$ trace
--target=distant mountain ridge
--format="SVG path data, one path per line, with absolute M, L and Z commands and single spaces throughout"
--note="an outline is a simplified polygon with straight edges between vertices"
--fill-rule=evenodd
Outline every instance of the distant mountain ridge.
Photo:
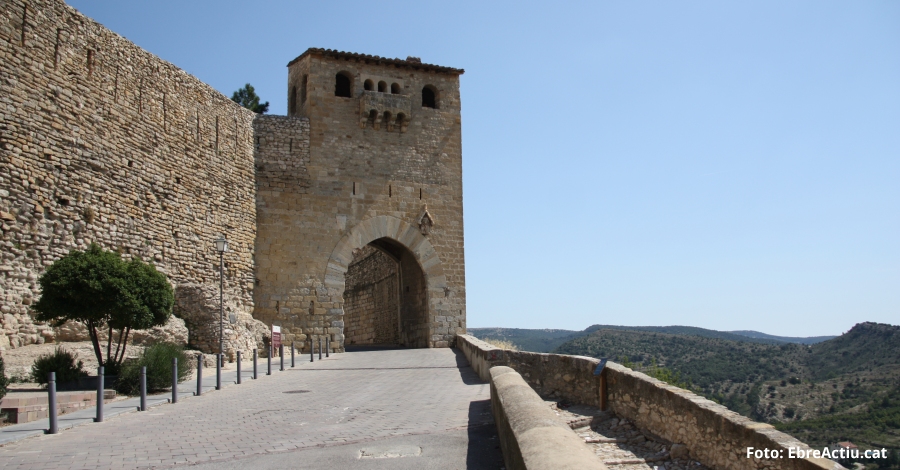
M 739 330 L 735 331 L 730 331 L 730 333 L 753 338 L 768 339 L 783 342 L 805 344 L 815 344 L 821 342 L 830 340 L 839 337 L 837 336 L 825 336 L 803 337 L 786 337 L 771 335 L 756 331 L 750 330 Z
M 535 352 L 550 352 L 569 340 L 588 335 L 602 329 L 623 330 L 698 336 L 710 338 L 766 344 L 779 344 L 792 343 L 809 345 L 832 339 L 837 336 L 822 336 L 805 338 L 801 337 L 783 337 L 747 330 L 727 332 L 687 326 L 636 326 L 602 325 L 597 324 L 580 331 L 573 330 L 553 329 L 484 328 L 468 328 L 468 333 L 480 339 L 491 338 L 506 340 L 511 342 L 523 350 Z

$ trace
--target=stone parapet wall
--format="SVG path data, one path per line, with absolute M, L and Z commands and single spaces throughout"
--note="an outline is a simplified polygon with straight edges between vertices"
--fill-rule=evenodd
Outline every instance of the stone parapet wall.
M 252 122 L 255 115 L 177 67 L 143 50 L 57 0 L 0 0 L 0 195 L 0 324 L 0 350 L 54 339 L 53 328 L 33 322 L 29 307 L 39 295 L 38 277 L 48 265 L 73 249 L 86 249 L 92 242 L 129 256 L 151 261 L 175 284 L 218 285 L 218 257 L 212 240 L 226 233 L 232 250 L 226 254 L 226 284 L 244 310 L 252 310 L 253 256 L 256 227 L 256 197 Z
M 529 386 L 518 373 L 508 367 L 498 366 L 490 369 L 491 397 L 491 404 L 497 427 L 506 468 L 513 470 L 520 470 L 592 469 L 603 470 L 607 468 L 571 429 L 560 421 L 541 398 Z
M 540 395 L 608 409 L 639 427 L 674 443 L 686 445 L 692 458 L 714 468 L 741 469 L 833 470 L 843 467 L 828 459 L 788 458 L 790 448 L 809 449 L 807 445 L 765 423 L 757 423 L 722 406 L 686 390 L 675 387 L 615 363 L 608 362 L 601 377 L 592 375 L 600 361 L 595 358 L 503 350 L 468 335 L 458 335 L 456 342 L 480 377 L 489 379 L 491 366 L 506 366 L 515 370 Z M 748 447 L 783 452 L 784 458 L 772 459 L 747 458 Z

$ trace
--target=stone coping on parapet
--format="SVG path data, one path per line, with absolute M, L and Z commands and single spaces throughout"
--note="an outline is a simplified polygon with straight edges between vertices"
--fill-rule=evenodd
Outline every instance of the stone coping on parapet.
M 360 61 L 368 64 L 387 65 L 393 65 L 397 67 L 440 73 L 458 75 L 464 74 L 464 69 L 455 68 L 423 63 L 417 59 L 411 58 L 405 59 L 393 58 L 387 58 L 378 56 L 319 48 L 309 48 L 303 53 L 288 63 L 288 67 L 292 65 L 308 55 L 316 55 L 320 56 L 351 61 Z
M 479 375 L 490 377 L 492 367 L 507 366 L 519 373 L 540 396 L 564 400 L 572 403 L 589 405 L 612 411 L 615 415 L 674 443 L 686 445 L 692 458 L 712 468 L 743 470 L 766 469 L 803 470 L 835 470 L 844 468 L 834 461 L 823 458 L 790 458 L 791 449 L 809 450 L 809 446 L 789 435 L 778 431 L 770 424 L 756 422 L 729 410 L 725 407 L 691 392 L 668 384 L 609 361 L 600 377 L 592 375 L 600 360 L 588 357 L 515 351 L 500 349 L 469 335 L 456 335 L 456 344 Z M 748 456 L 749 451 L 766 450 L 777 457 L 756 458 Z

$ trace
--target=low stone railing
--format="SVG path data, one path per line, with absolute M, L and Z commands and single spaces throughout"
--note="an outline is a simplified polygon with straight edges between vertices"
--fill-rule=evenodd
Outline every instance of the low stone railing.
M 473 368 L 483 380 L 491 380 L 490 368 L 497 366 L 507 366 L 516 371 L 541 396 L 594 406 L 610 411 L 657 436 L 675 443 L 685 445 L 693 458 L 712 468 L 737 469 L 833 470 L 843 468 L 835 462 L 824 458 L 791 458 L 799 449 L 810 450 L 807 445 L 765 423 L 759 423 L 729 410 L 725 407 L 686 390 L 665 383 L 615 363 L 608 362 L 600 375 L 592 375 L 600 361 L 590 357 L 523 352 L 500 349 L 468 335 L 458 335 L 456 345 L 465 355 Z M 763 457 L 747 456 L 757 450 L 763 451 Z
M 523 379 L 519 374 L 509 367 L 497 366 L 490 370 L 491 380 L 491 403 L 506 466 L 509 470 L 544 470 L 573 469 L 586 470 L 590 469 L 605 470 L 606 467 L 571 429 L 557 418 L 554 413 Z

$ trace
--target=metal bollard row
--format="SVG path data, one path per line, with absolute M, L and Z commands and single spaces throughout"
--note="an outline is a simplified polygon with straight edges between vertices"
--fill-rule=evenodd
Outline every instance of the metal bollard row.
M 56 388 L 56 372 L 50 372 L 48 376 L 48 397 L 50 429 L 46 430 L 48 434 L 55 434 L 59 432 L 58 425 L 57 393 Z M 104 366 L 99 366 L 98 371 L 96 416 L 93 421 L 99 423 L 104 421 Z M 138 411 L 147 411 L 147 367 L 142 365 L 140 373 L 140 403 Z M 172 390 L 171 403 L 178 403 L 178 358 L 172 358 Z M 197 354 L 197 386 L 194 396 L 200 396 L 203 392 L 202 387 L 204 354 Z M 310 362 L 314 362 L 314 355 L 317 342 L 319 358 L 321 361 L 323 347 L 322 338 L 318 337 L 316 342 L 310 341 Z M 216 366 L 217 372 L 216 390 L 221 390 L 221 379 L 224 354 L 217 354 Z M 237 350 L 237 385 L 242 383 L 242 352 Z M 258 379 L 258 350 L 253 348 L 253 379 Z M 274 348 L 270 345 L 267 360 L 267 375 L 272 375 L 272 357 L 274 353 Z M 285 371 L 284 358 L 284 348 L 281 344 L 279 348 L 280 364 L 280 370 Z M 295 344 L 293 340 L 290 345 L 291 361 L 291 368 L 295 367 Z M 325 344 L 325 355 L 329 358 L 330 348 L 330 337 L 326 335 Z

